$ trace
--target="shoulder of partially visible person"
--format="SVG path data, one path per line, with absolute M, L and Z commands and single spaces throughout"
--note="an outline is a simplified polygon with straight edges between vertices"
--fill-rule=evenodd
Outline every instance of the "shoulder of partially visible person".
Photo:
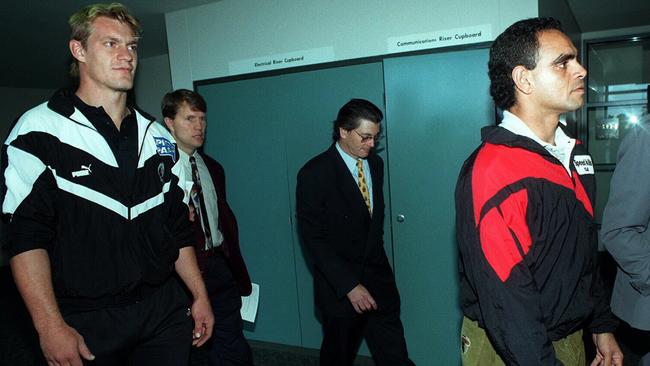
M 140 130 L 145 130 L 144 141 L 145 145 L 150 146 L 151 150 L 147 149 L 142 150 L 140 153 L 147 159 L 152 155 L 156 154 L 163 158 L 168 157 L 177 166 L 181 160 L 179 157 L 179 151 L 175 140 L 173 136 L 161 123 L 150 120 L 141 114 L 137 114 L 137 118 Z
M 6 143 L 8 144 L 20 136 L 32 132 L 47 132 L 55 122 L 57 114 L 48 107 L 48 103 L 44 102 L 24 112 L 17 120 L 7 138 Z
M 68 134 L 70 124 L 68 119 L 50 108 L 49 104 L 45 102 L 23 113 L 19 119 L 15 122 L 6 139 L 2 150 L 3 154 L 3 162 L 2 169 L 5 170 L 8 166 L 12 166 L 15 172 L 20 172 L 20 176 L 28 175 L 34 179 L 53 161 L 57 159 L 59 155 L 52 152 Z M 27 183 L 31 179 L 14 179 L 10 181 L 20 185 Z
M 646 115 L 642 120 L 636 123 L 628 123 L 623 130 L 621 138 L 621 145 L 629 144 L 635 141 L 645 141 L 650 139 L 650 115 Z
M 499 145 L 487 143 L 483 145 L 477 150 L 472 167 L 472 175 L 474 179 L 483 180 L 500 180 L 504 178 L 504 172 L 511 170 L 515 167 L 512 163 L 514 150 L 509 147 L 504 145 Z
M 483 142 L 470 156 L 465 162 L 460 172 L 455 193 L 457 209 L 466 210 L 469 204 L 474 214 L 472 226 L 480 220 L 480 214 L 496 195 L 508 187 L 529 177 L 530 170 L 526 168 L 526 158 L 536 154 L 521 148 L 513 148 L 507 145 Z M 519 194 L 512 197 L 523 198 Z
M 307 161 L 299 171 L 298 175 L 299 179 L 302 176 L 318 176 L 324 173 L 325 171 L 332 170 L 334 162 L 332 158 L 330 150 L 328 150 L 313 157 Z
M 377 153 L 376 152 L 372 152 L 368 157 L 368 159 L 375 162 L 375 163 L 380 165 L 383 166 L 384 162 L 382 157 Z
M 136 105 L 133 105 L 132 108 L 145 119 L 148 121 L 156 121 L 156 117 L 143 110 Z M 163 122 L 162 121 L 158 122 L 162 125 L 163 125 Z
M 224 171 L 222 164 L 212 157 L 204 152 L 199 150 L 198 152 L 201 157 L 208 168 L 210 170 L 216 169 L 217 170 L 223 173 Z
M 372 171 L 373 174 L 378 174 L 377 177 L 372 176 L 374 180 L 374 178 L 379 178 L 383 181 L 384 171 L 384 162 L 381 156 L 379 156 L 376 152 L 372 152 L 367 158 L 368 162 L 371 167 Z
M 3 147 L 2 176 L 0 180 L 0 192 L 2 199 L 3 220 L 7 223 L 5 230 L 6 237 L 3 246 L 9 256 L 12 257 L 20 253 L 34 249 L 45 249 L 53 236 L 54 199 L 51 193 L 56 187 L 54 173 L 48 173 L 48 166 L 56 163 L 60 155 L 57 147 L 60 143 L 56 135 L 61 132 L 57 128 L 61 121 L 60 116 L 48 108 L 47 103 L 43 103 L 23 113 L 11 131 Z
M 185 165 L 187 161 L 180 158 L 180 151 L 172 134 L 160 123 L 146 118 L 138 112 L 137 117 L 140 131 L 145 131 L 144 136 L 139 138 L 141 142 L 141 147 L 139 153 L 146 166 L 148 163 L 159 177 L 161 183 L 165 183 L 172 179 L 177 179 L 176 183 L 183 192 L 183 202 L 187 203 L 189 199 L 189 194 L 192 185 L 191 178 Z M 169 177 L 166 172 L 172 172 Z
M 146 115 L 138 114 L 138 123 L 150 124 L 149 128 L 151 132 L 157 136 L 166 138 L 175 143 L 175 140 L 173 136 L 167 129 L 160 121 L 155 121 L 155 119 L 152 120 L 148 119 Z M 156 123 L 150 123 L 155 122 Z

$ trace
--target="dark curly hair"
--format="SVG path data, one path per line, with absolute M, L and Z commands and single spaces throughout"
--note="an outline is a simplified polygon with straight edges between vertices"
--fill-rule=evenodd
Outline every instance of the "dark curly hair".
M 496 105 L 504 111 L 515 104 L 515 86 L 511 74 L 515 67 L 521 65 L 532 71 L 537 65 L 539 44 L 538 39 L 538 33 L 545 30 L 556 30 L 563 31 L 561 24 L 557 19 L 548 17 L 521 20 L 511 25 L 495 39 L 490 49 L 490 56 L 488 65 L 490 82 L 490 93 Z

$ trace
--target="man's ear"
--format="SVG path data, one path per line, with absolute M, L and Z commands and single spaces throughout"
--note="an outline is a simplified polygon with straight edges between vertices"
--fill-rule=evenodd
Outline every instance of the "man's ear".
M 341 127 L 339 127 L 339 137 L 341 138 L 345 138 L 348 134 L 350 132 L 345 129 Z
M 172 119 L 168 117 L 164 117 L 164 122 L 168 129 L 173 135 L 174 133 L 173 125 L 173 121 Z
M 81 42 L 75 39 L 69 41 L 69 48 L 72 55 L 78 62 L 84 62 L 86 61 L 85 54 L 85 50 Z
M 511 76 L 516 88 L 522 93 L 527 95 L 532 93 L 534 85 L 532 78 L 531 71 L 521 65 L 517 65 L 512 71 Z

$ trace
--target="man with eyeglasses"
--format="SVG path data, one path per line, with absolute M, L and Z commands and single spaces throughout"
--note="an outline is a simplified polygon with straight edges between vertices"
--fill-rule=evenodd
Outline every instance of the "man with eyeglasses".
M 299 229 L 309 258 L 313 264 L 314 287 L 316 304 L 321 313 L 324 336 L 320 352 L 320 365 L 352 366 L 361 339 L 365 338 L 377 365 L 413 365 L 408 356 L 400 316 L 400 300 L 393 273 L 384 250 L 383 239 L 384 206 L 383 189 L 383 162 L 374 149 L 381 130 L 382 112 L 371 102 L 361 99 L 352 99 L 340 109 L 333 127 L 333 143 L 329 149 L 307 162 L 298 173 L 296 200 Z

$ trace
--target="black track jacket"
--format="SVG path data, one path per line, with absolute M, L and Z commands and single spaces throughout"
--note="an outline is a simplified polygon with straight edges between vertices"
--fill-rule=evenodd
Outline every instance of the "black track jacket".
M 192 245 L 194 240 L 188 216 L 186 187 L 182 186 L 186 180 L 178 163 L 178 150 L 172 137 L 164 127 L 133 108 L 137 123 L 137 167 L 129 184 L 125 184 L 125 167 L 120 167 L 106 140 L 80 111 L 73 106 L 71 93 L 57 92 L 51 100 L 28 111 L 20 118 L 4 145 L 2 198 L 6 235 L 4 246 L 10 256 L 38 248 L 46 249 L 50 259 L 54 291 L 62 313 L 100 308 L 133 301 L 144 286 L 160 284 L 170 276 L 181 247 Z
M 559 340 L 584 327 L 595 333 L 612 332 L 618 325 L 610 311 L 607 297 L 597 273 L 597 240 L 593 217 L 595 185 L 591 160 L 583 145 L 577 142 L 571 157 L 571 176 L 560 162 L 535 141 L 515 134 L 503 128 L 493 126 L 482 129 L 482 143 L 465 162 L 460 174 L 455 193 L 457 238 L 460 252 L 459 263 L 461 287 L 461 307 L 465 316 L 478 322 L 487 332 L 494 347 L 507 365 L 562 365 L 555 357 L 551 341 Z M 585 164 L 589 165 L 591 173 L 585 172 Z

